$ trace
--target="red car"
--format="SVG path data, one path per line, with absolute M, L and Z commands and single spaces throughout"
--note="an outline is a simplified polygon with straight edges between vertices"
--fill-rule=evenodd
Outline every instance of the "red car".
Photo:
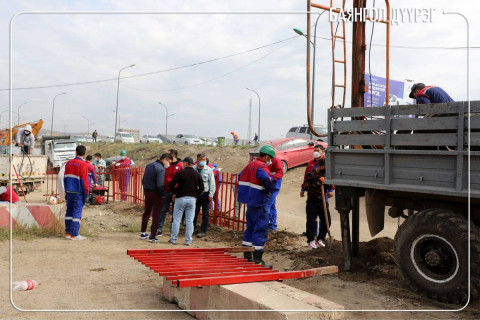
M 259 151 L 262 146 L 268 144 L 273 146 L 275 150 L 277 158 L 282 161 L 284 172 L 291 168 L 305 164 L 313 158 L 313 153 L 314 145 L 321 144 L 326 150 L 327 144 L 321 141 L 316 141 L 303 138 L 279 138 L 262 143 L 256 150 L 250 153 L 250 161 L 252 161 L 259 156 Z

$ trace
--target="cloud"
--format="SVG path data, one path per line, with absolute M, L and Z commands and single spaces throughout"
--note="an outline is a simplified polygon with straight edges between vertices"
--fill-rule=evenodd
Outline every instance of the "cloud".
M 73 14 L 37 15 L 20 15 L 15 19 L 13 33 L 13 86 L 36 86 L 116 78 L 120 69 L 131 64 L 137 65 L 122 72 L 122 77 L 190 64 L 243 51 L 294 36 L 292 28 L 306 29 L 306 16 L 302 14 L 131 14 L 78 15 Z M 256 130 L 258 100 L 244 87 L 250 87 L 260 93 L 262 112 L 262 137 L 269 138 L 284 135 L 291 126 L 306 123 L 305 40 L 300 37 L 287 44 L 283 43 L 246 54 L 195 67 L 136 78 L 122 78 L 120 82 L 119 108 L 124 124 L 148 133 L 164 133 L 165 111 L 158 101 L 164 102 L 175 116 L 169 118 L 169 133 L 190 133 L 205 136 L 225 136 L 233 129 L 243 136 L 247 135 L 249 98 L 253 104 L 252 127 Z M 13 104 L 15 111 L 20 102 L 29 101 L 21 110 L 23 120 L 45 119 L 45 127 L 49 127 L 53 97 L 60 92 L 68 92 L 55 102 L 56 126 L 62 127 L 65 119 L 68 131 L 86 132 L 86 116 L 100 133 L 111 135 L 114 129 L 114 109 L 116 105 L 117 80 L 108 82 L 67 87 L 13 91 Z M 206 0 L 183 2 L 165 1 L 96 1 L 92 2 L 20 1 L 0 5 L 0 15 L 4 27 L 0 37 L 3 49 L 0 53 L 0 68 L 5 71 L 0 83 L 3 88 L 8 87 L 8 25 L 11 15 L 20 11 L 109 11 L 182 12 L 305 11 L 306 1 L 232 1 Z M 466 99 L 465 72 L 465 50 L 411 50 L 392 47 L 390 61 L 391 79 L 412 79 L 443 87 L 456 99 Z M 479 45 L 473 37 L 479 30 L 476 15 L 480 5 L 472 0 L 458 3 L 431 0 L 420 3 L 422 7 L 437 8 L 432 24 L 402 24 L 391 28 L 391 43 L 409 46 L 462 46 L 465 41 L 465 23 L 458 17 L 441 15 L 442 10 L 466 11 L 471 19 L 472 45 Z M 326 112 L 331 103 L 331 41 L 317 39 L 315 123 L 326 124 Z M 385 72 L 385 48 L 374 46 L 371 53 L 372 73 L 383 76 Z M 329 37 L 328 14 L 319 20 L 318 36 Z M 385 43 L 384 26 L 376 23 L 373 44 Z M 478 70 L 480 50 L 472 51 L 471 69 Z M 8 107 L 8 91 L 1 91 L 0 106 Z M 391 5 L 406 7 L 419 6 L 418 2 L 411 0 Z M 348 107 L 351 74 L 349 68 L 347 76 L 347 103 Z M 472 88 L 478 85 L 479 76 L 472 72 Z M 479 90 L 471 90 L 472 99 L 480 99 Z M 350 44 L 347 44 L 347 64 L 351 63 Z M 351 25 L 347 23 L 347 38 L 351 39 Z M 367 23 L 367 43 L 372 26 Z

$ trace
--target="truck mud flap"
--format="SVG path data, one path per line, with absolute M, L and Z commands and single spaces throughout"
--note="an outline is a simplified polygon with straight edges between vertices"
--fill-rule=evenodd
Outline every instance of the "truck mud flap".
M 372 189 L 367 189 L 365 193 L 365 200 L 366 214 L 370 233 L 372 237 L 381 232 L 384 228 L 385 215 L 386 195 L 385 191 Z

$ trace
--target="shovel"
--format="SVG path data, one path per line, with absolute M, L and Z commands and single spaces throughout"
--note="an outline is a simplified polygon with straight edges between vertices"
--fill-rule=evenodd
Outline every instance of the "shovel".
M 327 209 L 325 197 L 326 196 L 323 182 L 324 182 L 324 178 L 322 176 L 320 179 L 322 184 L 321 185 L 322 196 L 324 212 L 325 217 L 325 221 L 327 229 L 328 235 L 328 239 L 326 245 L 327 247 L 331 247 L 333 243 L 333 237 L 330 232 L 330 222 L 329 222 Z

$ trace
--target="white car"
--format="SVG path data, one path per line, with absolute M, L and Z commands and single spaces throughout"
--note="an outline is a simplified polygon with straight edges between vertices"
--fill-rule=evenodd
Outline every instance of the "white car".
M 133 137 L 131 133 L 125 132 L 118 132 L 116 136 L 115 140 L 119 140 L 122 143 L 133 143 L 135 142 Z
M 143 135 L 141 139 L 140 138 L 140 143 L 162 143 L 161 139 L 154 135 Z
M 201 139 L 203 144 L 207 146 L 217 146 L 217 141 L 215 139 L 203 137 L 204 138 L 199 138 Z
M 295 137 L 296 138 L 303 138 L 310 139 L 310 136 L 311 132 L 308 126 L 309 125 L 302 125 L 304 126 L 293 127 L 287 132 L 286 137 L 287 138 Z M 328 133 L 328 129 L 326 127 L 322 126 L 314 126 L 316 132 L 320 134 L 326 134 Z M 323 142 L 327 142 L 327 138 L 329 137 L 318 137 L 314 135 L 312 135 L 312 140 L 322 141 Z
M 106 136 L 103 140 L 104 142 L 109 143 L 113 143 L 114 141 L 114 137 L 112 136 Z
M 203 143 L 201 139 L 200 139 L 194 135 L 187 135 L 179 134 L 174 138 L 173 143 L 173 144 L 177 144 L 194 145 L 198 145 Z
M 78 142 L 87 142 L 87 139 L 86 141 L 85 136 L 81 135 L 74 135 L 72 138 L 72 139 L 77 141 Z

